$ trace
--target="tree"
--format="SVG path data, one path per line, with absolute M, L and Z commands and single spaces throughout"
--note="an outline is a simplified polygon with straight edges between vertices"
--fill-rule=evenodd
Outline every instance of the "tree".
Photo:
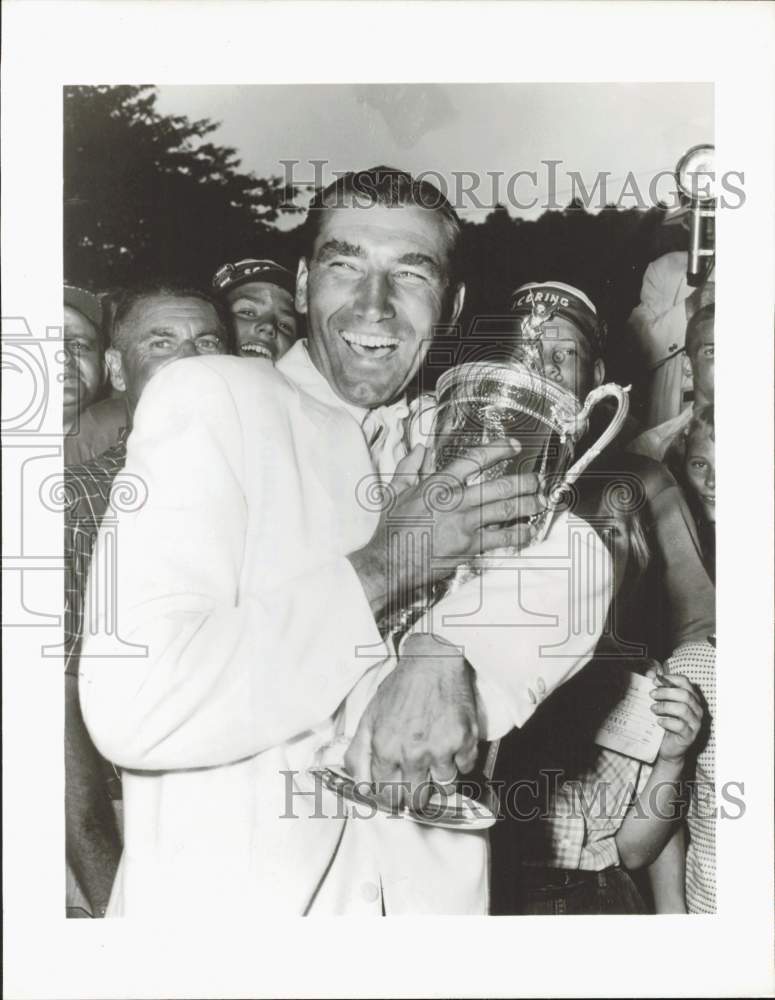
M 65 87 L 64 118 L 65 275 L 68 280 L 95 289 L 107 289 L 140 279 L 175 275 L 205 285 L 219 264 L 248 256 L 274 258 L 294 269 L 305 248 L 302 226 L 282 232 L 274 226 L 282 213 L 301 211 L 292 202 L 297 193 L 278 178 L 261 179 L 242 171 L 235 149 L 214 145 L 208 138 L 218 126 L 209 119 L 193 121 L 182 115 L 161 115 L 156 108 L 157 93 L 152 86 Z M 679 226 L 664 226 L 664 207 L 622 209 L 610 204 L 593 216 L 579 198 L 560 210 L 547 211 L 532 221 L 511 217 L 505 206 L 498 204 L 481 224 L 463 223 L 459 263 L 467 285 L 466 306 L 461 325 L 465 332 L 479 316 L 508 313 L 512 290 L 526 281 L 554 279 L 578 286 L 594 300 L 610 329 L 608 356 L 610 374 L 626 383 L 636 378 L 632 354 L 623 336 L 627 317 L 638 300 L 643 272 L 648 262 L 668 250 L 686 246 L 686 230 Z
M 296 192 L 277 178 L 262 179 L 242 171 L 234 149 L 213 144 L 207 137 L 219 126 L 207 118 L 193 121 L 182 115 L 161 115 L 156 108 L 156 88 L 145 86 L 66 87 L 64 91 L 64 255 L 66 280 L 89 287 L 103 289 L 157 276 L 173 276 L 206 283 L 218 264 L 246 256 L 283 256 L 283 237 L 272 225 L 282 213 L 301 211 L 291 203 Z

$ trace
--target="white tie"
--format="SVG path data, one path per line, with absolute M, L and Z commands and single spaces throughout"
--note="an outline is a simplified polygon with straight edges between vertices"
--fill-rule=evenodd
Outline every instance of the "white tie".
M 409 413 L 409 408 L 404 400 L 390 406 L 382 406 L 368 411 L 362 422 L 362 427 L 374 467 L 382 479 L 386 480 L 392 477 L 398 463 L 407 453 L 404 422 Z

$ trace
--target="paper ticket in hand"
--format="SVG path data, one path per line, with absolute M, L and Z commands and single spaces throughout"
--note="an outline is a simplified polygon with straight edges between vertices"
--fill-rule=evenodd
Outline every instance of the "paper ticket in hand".
M 650 694 L 655 686 L 654 680 L 636 673 L 629 673 L 629 682 L 623 697 L 617 702 L 603 721 L 594 738 L 595 744 L 651 764 L 656 757 L 665 731 L 657 722 L 658 718 L 650 708 L 655 703 Z

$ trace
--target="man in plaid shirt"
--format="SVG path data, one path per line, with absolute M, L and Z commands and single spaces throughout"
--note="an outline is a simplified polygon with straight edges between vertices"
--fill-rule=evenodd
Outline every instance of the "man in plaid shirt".
M 78 699 L 78 666 L 83 624 L 83 599 L 93 547 L 100 524 L 107 509 L 113 481 L 126 462 L 126 427 L 118 444 L 90 462 L 65 469 L 66 500 L 64 543 L 65 575 L 65 631 L 66 761 L 66 833 L 68 868 L 67 877 L 67 911 L 69 916 L 100 916 L 104 914 L 121 851 L 121 842 L 111 799 L 120 797 L 120 784 L 107 763 L 98 754 L 85 730 Z
M 93 548 L 101 523 L 109 507 L 111 490 L 126 461 L 128 428 L 122 429 L 118 443 L 90 462 L 65 468 L 65 568 L 66 824 L 68 872 L 67 905 L 68 916 L 104 916 L 121 852 L 121 842 L 111 799 L 120 798 L 120 784 L 113 769 L 97 753 L 83 724 L 78 697 L 78 673 L 83 624 L 83 601 Z M 174 360 L 191 356 L 229 353 L 228 329 L 221 307 L 199 290 L 173 285 L 155 285 L 127 292 L 116 302 L 111 340 L 106 359 L 114 387 L 126 393 L 129 422 L 146 383 L 157 371 Z

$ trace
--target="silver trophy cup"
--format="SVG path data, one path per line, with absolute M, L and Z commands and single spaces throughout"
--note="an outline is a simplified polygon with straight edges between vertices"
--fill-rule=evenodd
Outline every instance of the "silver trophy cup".
M 612 383 L 599 386 L 590 392 L 582 405 L 571 392 L 518 361 L 499 363 L 480 362 L 461 365 L 444 373 L 437 384 L 437 405 L 430 439 L 436 471 L 442 471 L 457 457 L 473 447 L 509 439 L 519 443 L 519 454 L 486 470 L 479 478 L 484 481 L 515 473 L 533 472 L 538 475 L 545 506 L 542 512 L 531 520 L 531 541 L 543 538 L 550 528 L 553 514 L 564 505 L 567 491 L 584 470 L 618 434 L 629 408 L 628 390 Z M 587 433 L 591 411 L 603 400 L 610 398 L 617 402 L 614 415 L 600 436 L 576 456 L 577 443 Z
M 438 379 L 435 406 L 423 405 L 414 422 L 429 421 L 431 408 L 433 415 L 427 445 L 432 451 L 435 471 L 443 472 L 453 460 L 475 447 L 509 439 L 519 443 L 518 454 L 489 468 L 470 482 L 489 480 L 516 473 L 537 472 L 544 507 L 530 522 L 530 542 L 539 541 L 547 535 L 556 512 L 567 506 L 569 488 L 592 461 L 616 437 L 629 410 L 628 390 L 614 384 L 598 386 L 581 405 L 574 395 L 518 360 L 503 362 L 473 362 L 450 369 Z M 447 580 L 389 611 L 381 623 L 383 631 L 399 636 L 438 600 L 485 567 L 515 554 L 513 549 L 491 551 L 458 567 Z M 579 457 L 575 455 L 577 443 L 587 431 L 593 408 L 608 397 L 616 401 L 615 413 L 601 435 Z M 409 427 L 410 444 L 425 437 L 419 427 Z

